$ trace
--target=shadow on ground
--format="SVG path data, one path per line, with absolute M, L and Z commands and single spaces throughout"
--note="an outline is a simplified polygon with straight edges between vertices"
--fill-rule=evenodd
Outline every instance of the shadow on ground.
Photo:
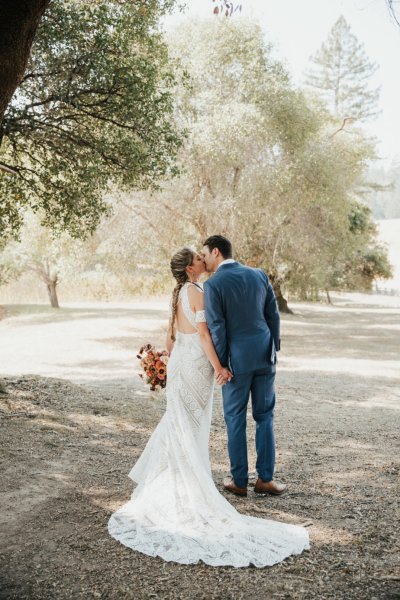
M 61 380 L 37 377 L 8 378 L 8 393 L 1 401 L 3 444 L 1 548 L 1 598 L 17 599 L 84 598 L 223 598 L 236 599 L 266 595 L 273 598 L 396 598 L 398 582 L 396 578 L 396 521 L 398 466 L 395 462 L 395 408 L 365 405 L 374 398 L 373 381 L 345 377 L 341 383 L 343 392 L 358 385 L 353 404 L 349 405 L 345 394 L 335 400 L 314 391 L 333 388 L 336 380 L 330 373 L 313 378 L 313 388 L 304 393 L 303 382 L 296 373 L 284 373 L 278 384 L 279 407 L 277 411 L 278 471 L 289 482 L 290 492 L 281 498 L 262 498 L 251 492 L 247 499 L 229 498 L 239 511 L 257 516 L 308 525 L 312 542 L 311 551 L 268 569 L 211 568 L 203 564 L 184 566 L 141 555 L 120 545 L 107 534 L 107 522 L 111 512 L 128 499 L 133 486 L 127 475 L 164 410 L 164 400 L 150 398 L 143 390 L 124 387 L 119 394 L 109 395 Z M 210 445 L 214 479 L 220 487 L 227 468 L 225 432 L 221 411 L 220 394 L 216 394 Z

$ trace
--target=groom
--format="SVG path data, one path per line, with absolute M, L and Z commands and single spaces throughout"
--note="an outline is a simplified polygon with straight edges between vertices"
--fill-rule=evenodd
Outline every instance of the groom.
M 280 495 L 286 490 L 286 486 L 273 480 L 275 460 L 275 446 L 273 424 L 273 414 L 275 403 L 274 383 L 276 368 L 276 352 L 279 348 L 280 317 L 273 289 L 265 273 L 260 269 L 250 268 L 233 260 L 230 240 L 216 234 L 204 241 L 203 254 L 207 271 L 215 273 L 204 285 L 204 297 L 207 323 L 221 364 L 233 373 L 233 378 L 222 387 L 224 415 L 228 437 L 228 447 L 232 477 L 224 481 L 225 490 L 240 496 L 247 496 L 248 470 L 246 427 L 246 416 L 248 401 L 251 393 L 253 418 L 256 422 L 256 447 L 257 457 L 256 468 L 258 475 L 254 490 L 258 493 Z

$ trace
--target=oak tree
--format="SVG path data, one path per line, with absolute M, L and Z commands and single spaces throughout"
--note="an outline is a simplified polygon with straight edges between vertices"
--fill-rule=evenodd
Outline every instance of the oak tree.
M 175 76 L 158 23 L 161 14 L 170 8 L 173 2 L 166 0 L 127 2 L 102 1 L 98 2 L 52 0 L 39 25 L 27 69 L 16 93 L 3 118 L 3 139 L 0 160 L 7 172 L 0 173 L 0 230 L 2 238 L 18 232 L 24 209 L 42 210 L 44 224 L 58 230 L 66 230 L 77 238 L 92 232 L 108 208 L 103 195 L 112 186 L 142 189 L 156 185 L 157 179 L 174 174 L 174 158 L 181 142 L 172 117 Z

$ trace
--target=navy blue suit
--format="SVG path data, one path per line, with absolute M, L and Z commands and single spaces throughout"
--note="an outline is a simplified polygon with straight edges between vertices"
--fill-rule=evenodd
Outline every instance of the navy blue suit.
M 266 482 L 273 479 L 275 460 L 275 447 L 273 427 L 273 412 L 275 404 L 275 394 L 274 385 L 276 366 L 276 352 L 280 347 L 280 317 L 274 293 L 268 278 L 262 270 L 248 267 L 236 262 L 221 265 L 214 275 L 204 285 L 204 291 L 206 318 L 218 356 L 222 365 L 228 367 L 234 375 L 233 379 L 222 388 L 224 413 L 228 436 L 228 448 L 233 479 L 238 486 L 246 488 L 248 480 L 248 469 L 246 427 L 246 416 L 248 400 L 251 393 L 253 416 L 256 422 L 256 442 L 257 460 L 256 467 L 259 477 Z

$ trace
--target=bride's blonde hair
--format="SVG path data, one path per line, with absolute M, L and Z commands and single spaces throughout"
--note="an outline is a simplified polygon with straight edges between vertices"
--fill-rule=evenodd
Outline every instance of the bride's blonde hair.
M 174 326 L 180 290 L 189 279 L 186 269 L 193 264 L 195 256 L 194 251 L 187 247 L 184 247 L 173 255 L 170 262 L 170 266 L 172 274 L 177 282 L 172 293 L 171 312 L 172 312 L 171 319 L 171 337 L 172 341 L 175 341 L 175 337 Z

